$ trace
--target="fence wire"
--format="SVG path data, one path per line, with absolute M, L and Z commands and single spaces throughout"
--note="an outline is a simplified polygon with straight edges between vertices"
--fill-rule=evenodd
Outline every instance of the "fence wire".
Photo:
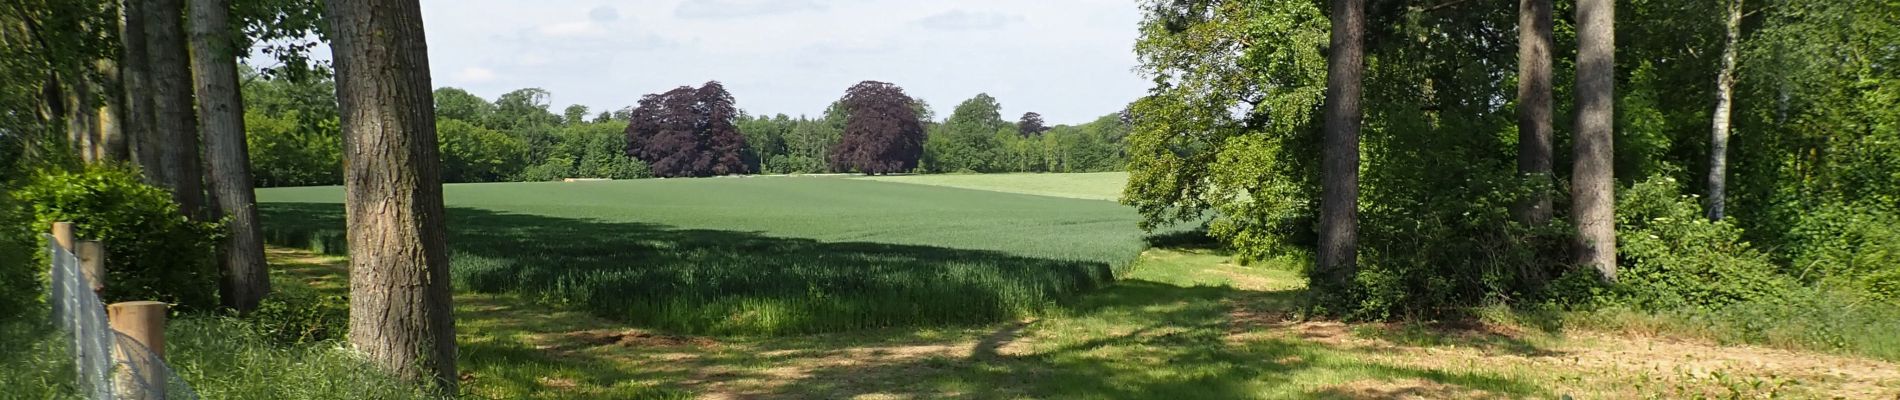
M 91 399 L 182 400 L 198 399 L 197 395 L 160 357 L 138 341 L 111 328 L 105 305 L 93 290 L 89 280 L 81 271 L 79 259 L 73 252 L 60 246 L 50 235 L 46 239 L 51 265 L 51 285 L 52 323 L 66 335 L 77 372 L 75 386 L 80 393 Z

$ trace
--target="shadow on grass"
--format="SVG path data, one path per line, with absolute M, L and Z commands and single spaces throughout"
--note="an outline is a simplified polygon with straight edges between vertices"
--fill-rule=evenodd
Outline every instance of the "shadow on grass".
M 1113 282 L 1108 264 L 1024 257 L 998 252 L 859 242 L 836 243 L 729 231 L 681 229 L 653 224 L 602 221 L 504 213 L 470 208 L 448 209 L 453 276 L 458 289 L 484 293 L 510 293 L 544 303 L 578 307 L 609 318 L 679 333 L 765 335 L 844 331 L 870 328 L 969 325 L 1011 320 L 1062 308 L 1077 296 Z M 343 207 L 339 204 L 271 203 L 259 205 L 269 243 L 339 255 L 345 252 Z
M 1287 336 L 1247 336 L 1248 331 L 1272 327 L 1248 326 L 1231 318 L 1233 299 L 1242 297 L 1263 306 L 1290 307 L 1300 296 L 1299 291 L 1251 291 L 1209 286 L 1184 286 L 1130 279 L 1086 297 L 1066 317 L 1003 325 L 976 342 L 965 358 L 938 357 L 904 360 L 864 360 L 848 363 L 823 363 L 801 374 L 804 378 L 740 397 L 781 398 L 853 398 L 862 397 L 917 398 L 1152 398 L 1183 399 L 1363 397 L 1384 393 L 1440 396 L 1449 398 L 1538 396 L 1548 394 L 1537 385 L 1493 374 L 1383 363 L 1375 360 L 1376 348 L 1343 348 Z M 1383 393 L 1380 387 L 1356 389 L 1356 384 L 1393 386 Z

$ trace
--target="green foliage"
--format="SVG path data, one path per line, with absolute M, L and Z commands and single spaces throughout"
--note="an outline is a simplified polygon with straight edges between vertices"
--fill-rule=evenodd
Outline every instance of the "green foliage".
M 532 182 L 558 181 L 569 178 L 639 179 L 651 177 L 651 172 L 644 162 L 626 155 L 627 143 L 622 131 L 624 123 L 611 122 L 579 124 L 566 127 L 558 133 L 558 145 L 549 152 L 545 161 L 522 170 L 513 180 Z
M 35 262 L 40 258 L 28 255 L 42 253 L 36 248 L 33 234 L 37 231 L 29 228 L 29 219 L 24 210 L 17 206 L 7 188 L 10 184 L 0 181 L 0 254 L 8 255 L 0 258 L 0 311 L 0 326 L 17 321 L 31 320 L 38 317 L 37 313 L 43 304 L 42 291 L 41 266 Z
M 104 241 L 107 253 L 104 301 L 156 300 L 174 304 L 183 309 L 209 309 L 217 306 L 217 273 L 212 256 L 222 231 L 218 224 L 197 222 L 185 218 L 166 191 L 143 183 L 137 171 L 123 166 L 95 165 L 79 171 L 42 170 L 14 195 L 19 202 L 32 208 L 35 227 L 43 227 L 57 221 L 72 222 L 78 239 Z
M 1679 186 L 1673 179 L 1652 178 L 1625 190 L 1618 202 L 1619 287 L 1634 305 L 1652 309 L 1663 309 L 1698 306 L 1721 307 L 1729 304 L 1775 298 L 1784 295 L 1791 286 L 1766 255 L 1742 241 L 1740 229 L 1725 221 L 1711 222 L 1705 219 L 1695 196 L 1681 194 Z
M 317 77 L 295 79 L 280 77 L 263 77 L 245 70 L 245 83 L 242 88 L 246 108 L 245 124 L 254 182 L 257 187 L 335 185 L 343 184 L 342 140 L 333 80 Z
M 1839 204 L 1820 207 L 1818 211 L 1802 216 L 1790 232 L 1790 242 L 1794 251 L 1788 273 L 1806 282 L 1845 289 L 1890 301 L 1900 301 L 1900 215 L 1872 205 L 1856 206 Z
M 520 172 L 528 152 L 527 144 L 519 139 L 496 131 L 484 128 L 460 120 L 439 118 L 436 122 L 442 165 L 441 172 L 444 183 L 496 182 L 505 181 L 515 176 Z
M 339 295 L 318 293 L 300 284 L 274 285 L 275 290 L 250 314 L 244 317 L 259 335 L 284 344 L 292 344 L 343 339 L 348 330 L 349 304 L 347 297 Z
M 1145 246 L 1130 211 L 1113 203 L 835 178 L 786 177 L 780 178 L 657 180 L 586 183 L 533 183 L 446 186 L 453 274 L 458 290 L 518 294 L 524 298 L 573 307 L 615 319 L 682 333 L 775 335 L 885 327 L 925 327 L 980 324 L 1060 311 L 1070 299 L 1109 283 L 1111 271 L 1128 266 Z M 282 188 L 260 191 L 260 210 L 273 243 L 294 246 L 332 242 L 345 231 L 337 188 Z
M 324 126 L 309 131 L 300 126 L 301 115 L 295 110 L 274 116 L 256 111 L 247 111 L 245 119 L 254 183 L 259 187 L 330 185 L 342 183 L 341 137 L 335 134 L 336 120 L 332 119 Z

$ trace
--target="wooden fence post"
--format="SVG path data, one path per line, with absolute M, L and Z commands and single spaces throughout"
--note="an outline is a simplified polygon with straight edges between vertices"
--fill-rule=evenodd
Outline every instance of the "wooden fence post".
M 168 384 L 167 377 L 159 371 L 164 355 L 164 335 L 167 304 L 154 301 L 134 301 L 110 304 L 107 308 L 111 328 L 137 342 L 150 350 L 149 357 L 139 352 L 131 351 L 125 346 L 115 345 L 115 359 L 122 367 L 115 378 L 120 398 L 147 400 L 164 400 Z
M 91 289 L 96 293 L 101 292 L 105 285 L 105 269 L 106 253 L 104 243 L 99 241 L 89 240 L 83 240 L 76 243 L 75 253 L 79 259 L 82 275 L 87 279 Z
M 51 228 L 51 232 L 56 242 L 60 247 L 69 251 L 73 251 L 74 241 L 73 224 L 69 222 L 54 222 Z

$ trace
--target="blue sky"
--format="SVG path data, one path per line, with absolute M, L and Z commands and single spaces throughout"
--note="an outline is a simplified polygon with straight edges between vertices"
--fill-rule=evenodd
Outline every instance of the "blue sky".
M 1000 99 L 1007 120 L 1033 110 L 1052 123 L 1081 123 L 1118 110 L 1144 93 L 1149 83 L 1132 70 L 1137 64 L 1132 49 L 1140 14 L 1134 0 L 548 0 L 422 0 L 434 85 L 460 87 L 488 98 L 522 87 L 540 87 L 551 91 L 554 110 L 576 103 L 587 105 L 596 113 L 633 104 L 643 94 L 719 79 L 735 95 L 739 107 L 755 114 L 817 115 L 853 83 L 868 79 L 892 82 L 930 103 L 942 119 L 960 101 L 985 92 Z

